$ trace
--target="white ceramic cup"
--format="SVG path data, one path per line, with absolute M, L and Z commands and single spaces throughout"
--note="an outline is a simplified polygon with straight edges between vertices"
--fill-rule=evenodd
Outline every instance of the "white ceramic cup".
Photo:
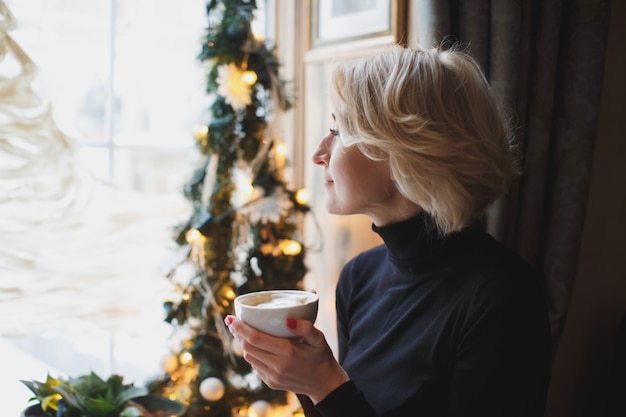
M 287 338 L 294 337 L 286 326 L 286 319 L 307 320 L 314 323 L 317 315 L 319 300 L 318 295 L 312 292 L 296 290 L 272 290 L 248 293 L 239 296 L 234 300 L 236 316 L 249 325 L 261 331 L 274 336 Z

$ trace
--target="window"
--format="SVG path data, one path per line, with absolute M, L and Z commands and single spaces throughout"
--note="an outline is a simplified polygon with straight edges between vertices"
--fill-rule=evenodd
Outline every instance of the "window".
M 4 0 L 18 25 L 7 32 L 40 69 L 30 83 L 39 97 L 51 106 L 55 125 L 76 142 L 79 162 L 98 178 L 118 186 L 144 192 L 138 193 L 90 183 L 77 192 L 71 186 L 50 190 L 43 174 L 32 176 L 29 170 L 20 178 L 3 177 L 0 186 L 0 346 L 0 368 L 12 370 L 3 386 L 4 412 L 9 415 L 18 415 L 32 396 L 18 380 L 45 378 L 46 371 L 76 376 L 92 370 L 102 375 L 115 371 L 138 383 L 156 374 L 171 329 L 163 320 L 162 300 L 171 290 L 171 284 L 164 276 L 174 245 L 171 227 L 188 218 L 188 211 L 180 189 L 189 179 L 199 153 L 194 144 L 193 132 L 197 123 L 204 123 L 209 100 L 205 92 L 205 68 L 197 59 L 207 21 L 205 0 Z M 17 142 L 45 164 L 47 156 L 28 148 L 33 137 L 27 127 Z M 24 198 L 10 199 L 3 192 L 26 188 Z M 13 71 L 16 60 L 4 60 L 1 69 Z M 0 125 L 14 115 L 11 111 L 0 112 Z M 57 165 L 49 163 L 44 174 L 56 174 Z M 264 29 L 264 13 L 259 13 L 258 26 Z M 0 149 L 0 173 L 4 174 L 3 155 Z M 28 366 L 9 366 L 7 360 Z M 32 181 L 22 187 L 27 174 Z
M 59 128 L 79 145 L 78 158 L 96 177 L 123 187 L 154 193 L 179 192 L 182 185 L 189 177 L 197 152 L 193 146 L 193 131 L 196 124 L 201 122 L 205 105 L 204 69 L 197 59 L 206 22 L 205 0 L 31 0 L 8 0 L 7 4 L 19 26 L 9 33 L 40 69 L 32 83 L 41 98 L 51 104 L 54 119 Z

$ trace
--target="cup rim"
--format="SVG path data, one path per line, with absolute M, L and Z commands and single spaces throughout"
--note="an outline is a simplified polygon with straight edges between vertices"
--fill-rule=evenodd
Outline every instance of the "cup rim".
M 270 310 L 292 309 L 295 307 L 311 305 L 319 301 L 319 294 L 310 291 L 304 290 L 284 289 L 286 290 L 268 290 L 256 291 L 240 295 L 235 298 L 234 303 L 237 305 L 244 306 L 247 308 L 262 310 L 268 310 L 268 307 L 260 307 L 257 305 L 253 305 L 247 304 L 240 302 L 244 299 L 253 296 L 257 296 L 266 294 L 279 293 L 284 293 L 305 294 L 311 297 L 307 301 L 301 304 L 286 306 L 275 307 Z

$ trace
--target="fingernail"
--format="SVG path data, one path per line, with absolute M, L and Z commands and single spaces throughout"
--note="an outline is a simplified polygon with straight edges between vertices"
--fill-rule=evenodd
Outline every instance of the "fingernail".
M 297 326 L 297 321 L 294 319 L 289 318 L 289 319 L 286 320 L 286 326 L 291 329 L 295 329 Z
M 229 315 L 225 317 L 224 322 L 227 325 L 225 326 L 229 326 L 231 325 L 233 321 L 233 317 Z

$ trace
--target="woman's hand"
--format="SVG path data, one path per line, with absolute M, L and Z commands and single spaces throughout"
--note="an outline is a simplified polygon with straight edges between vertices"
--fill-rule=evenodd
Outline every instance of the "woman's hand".
M 270 388 L 288 391 L 309 396 L 314 404 L 322 400 L 335 389 L 349 380 L 348 375 L 334 358 L 322 332 L 315 328 L 311 322 L 304 320 L 287 319 L 287 326 L 292 332 L 295 337 L 291 339 L 274 337 L 259 331 L 253 328 L 234 316 L 225 317 L 225 322 L 234 336 L 242 346 L 244 359 L 248 362 Z

